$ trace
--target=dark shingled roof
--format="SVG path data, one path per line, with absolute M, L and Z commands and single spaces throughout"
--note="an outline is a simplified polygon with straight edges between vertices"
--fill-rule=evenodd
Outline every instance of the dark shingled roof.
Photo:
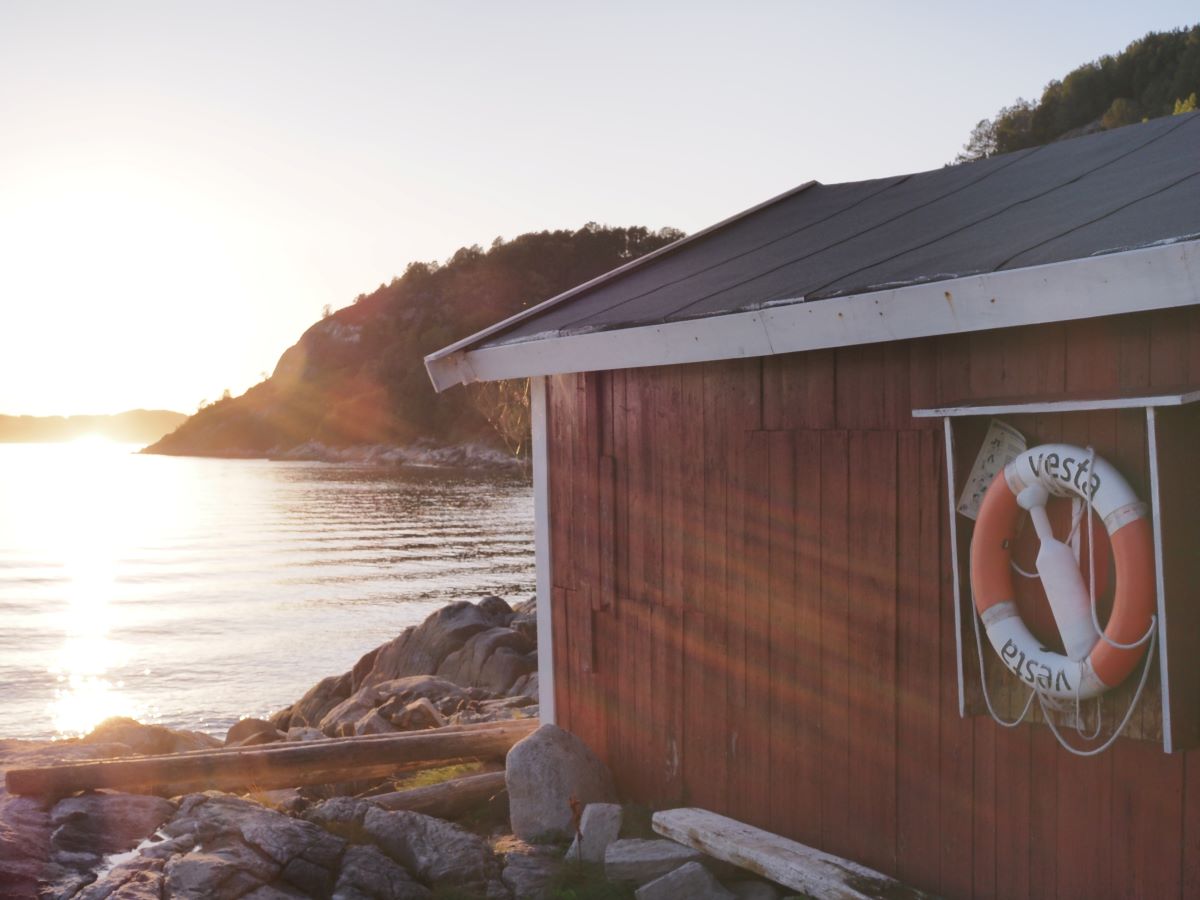
M 469 343 L 478 348 L 536 339 L 684 320 L 1076 259 L 1200 236 L 1200 112 L 1165 118 L 975 162 L 912 175 L 833 185 L 816 184 L 793 192 L 698 236 L 681 241 L 640 265 L 636 263 L 550 301 Z

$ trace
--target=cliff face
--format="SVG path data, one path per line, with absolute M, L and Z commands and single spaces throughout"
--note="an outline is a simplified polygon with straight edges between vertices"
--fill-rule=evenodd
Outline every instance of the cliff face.
M 226 398 L 204 408 L 145 452 L 164 454 L 226 456 L 312 456 L 314 447 L 324 448 L 337 458 L 348 449 L 382 445 L 436 447 L 474 443 L 504 450 L 506 442 L 488 422 L 499 417 L 496 404 L 521 402 L 493 391 L 455 389 L 440 396 L 433 391 L 423 367 L 423 356 L 499 320 L 681 237 L 674 229 L 610 228 L 590 224 L 579 230 L 531 233 L 507 242 L 496 241 L 487 252 L 478 247 L 462 248 L 444 264 L 410 263 L 403 276 L 316 322 L 281 356 L 271 377 L 238 397 Z

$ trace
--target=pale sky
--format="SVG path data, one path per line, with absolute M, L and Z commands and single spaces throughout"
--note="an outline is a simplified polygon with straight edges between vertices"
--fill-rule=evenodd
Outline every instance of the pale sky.
M 0 0 L 0 413 L 72 414 L 157 406 L 189 412 L 229 387 L 236 395 L 260 379 L 328 303 L 337 309 L 402 272 L 409 260 L 443 260 L 461 246 L 548 228 L 577 228 L 587 222 L 696 230 L 809 179 L 830 183 L 936 168 L 955 156 L 975 123 L 1020 96 L 1037 98 L 1047 81 L 1150 32 L 1195 24 L 1200 15 L 1193 2 L 823 3 L 539 3 L 57 2 Z

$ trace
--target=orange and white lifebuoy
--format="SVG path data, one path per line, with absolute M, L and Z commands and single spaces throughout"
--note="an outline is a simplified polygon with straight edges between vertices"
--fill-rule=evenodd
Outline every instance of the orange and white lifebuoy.
M 1046 444 L 1025 451 L 998 473 L 983 498 L 971 545 L 971 582 L 975 606 L 989 639 L 1009 670 L 1043 695 L 1062 699 L 1088 699 L 1123 683 L 1141 659 L 1155 610 L 1155 575 L 1152 532 L 1147 509 L 1113 465 L 1085 450 L 1069 444 Z M 1116 584 L 1112 611 L 1102 639 L 1095 631 L 1088 602 L 1086 632 L 1074 628 L 1074 641 L 1054 609 L 1069 652 L 1066 656 L 1043 647 L 1021 619 L 1014 598 L 1012 552 L 1023 507 L 1044 517 L 1045 496 L 1078 496 L 1086 501 L 1090 495 L 1092 509 L 1099 515 L 1109 535 L 1116 569 Z M 1083 582 L 1076 567 L 1072 573 Z

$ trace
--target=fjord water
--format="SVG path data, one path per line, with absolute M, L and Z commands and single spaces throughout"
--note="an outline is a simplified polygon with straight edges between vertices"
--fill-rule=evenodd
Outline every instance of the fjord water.
M 62 445 L 0 444 L 0 737 L 41 738 L 82 733 L 110 714 L 131 715 L 143 721 L 221 734 L 238 717 L 266 714 L 293 701 L 323 676 L 342 673 L 366 652 L 450 601 L 497 593 L 514 603 L 533 594 L 532 491 L 526 478 L 313 463 L 141 456 L 131 446 L 85 440 Z

